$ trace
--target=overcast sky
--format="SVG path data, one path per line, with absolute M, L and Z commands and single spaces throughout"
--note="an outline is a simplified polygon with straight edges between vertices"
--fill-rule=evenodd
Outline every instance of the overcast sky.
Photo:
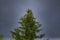
M 51 38 L 51 40 L 55 39 L 53 40 L 58 39 L 60 38 L 60 1 L 58 0 L 0 0 L 0 34 L 3 34 L 6 38 L 10 38 L 11 37 L 11 33 L 10 32 L 12 29 L 13 31 L 15 27 L 16 28 L 18 25 L 18 21 L 26 12 L 29 7 L 30 10 L 31 8 L 33 12 L 35 17 L 36 17 L 38 21 L 42 24 L 44 34 L 45 33 L 46 33 L 46 37 L 49 38 Z

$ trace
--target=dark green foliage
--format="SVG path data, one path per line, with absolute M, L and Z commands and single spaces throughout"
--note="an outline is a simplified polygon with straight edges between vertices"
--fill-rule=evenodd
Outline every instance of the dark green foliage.
M 2 35 L 0 35 L 0 40 L 4 40 L 4 36 Z
M 32 12 L 33 11 L 28 9 L 27 14 L 26 14 L 19 20 L 22 20 L 18 23 L 22 26 L 20 27 L 19 27 L 16 29 L 15 29 L 14 33 L 12 30 L 11 32 L 13 37 L 17 40 L 33 40 L 37 38 L 41 38 L 46 34 L 43 34 L 39 36 L 36 35 L 36 33 L 41 31 L 41 29 L 37 29 L 41 27 L 41 24 L 38 24 L 40 23 L 35 21 L 36 17 L 35 19 Z

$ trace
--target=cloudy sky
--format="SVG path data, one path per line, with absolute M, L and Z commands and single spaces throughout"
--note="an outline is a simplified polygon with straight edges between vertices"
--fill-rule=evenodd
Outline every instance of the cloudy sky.
M 0 34 L 4 35 L 5 38 L 7 38 L 7 40 L 11 37 L 11 35 L 10 31 L 13 30 L 14 30 L 14 27 L 15 29 L 18 25 L 18 21 L 26 12 L 29 7 L 30 10 L 31 8 L 33 12 L 35 17 L 36 17 L 38 21 L 42 24 L 44 34 L 45 32 L 46 34 L 46 38 L 49 38 L 51 40 L 60 40 L 59 37 L 60 39 L 60 1 L 58 0 L 0 0 Z

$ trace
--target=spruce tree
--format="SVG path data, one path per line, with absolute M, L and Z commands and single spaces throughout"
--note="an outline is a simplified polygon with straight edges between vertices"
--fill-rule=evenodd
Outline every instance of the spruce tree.
M 20 24 L 20 27 L 16 28 L 15 31 L 11 31 L 12 35 L 13 38 L 14 36 L 15 40 L 35 40 L 37 38 L 41 38 L 46 34 L 42 34 L 38 36 L 37 34 L 36 36 L 36 33 L 41 31 L 41 29 L 38 29 L 42 26 L 41 25 L 40 23 L 36 21 L 36 17 L 35 19 L 34 16 L 32 12 L 32 10 L 28 9 L 27 13 L 22 17 L 18 23 Z

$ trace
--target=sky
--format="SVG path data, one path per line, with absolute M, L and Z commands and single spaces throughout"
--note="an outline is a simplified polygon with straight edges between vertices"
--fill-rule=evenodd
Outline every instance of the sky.
M 11 35 L 10 31 L 13 30 L 18 27 L 18 21 L 26 12 L 28 8 L 32 10 L 34 15 L 37 19 L 42 25 L 43 32 L 46 33 L 46 38 L 49 38 L 51 40 L 59 40 L 60 38 L 60 30 L 59 32 L 60 28 L 60 1 L 58 0 L 0 0 L 0 34 L 4 35 L 4 37 L 8 39 L 5 40 L 8 40 L 11 36 Z

